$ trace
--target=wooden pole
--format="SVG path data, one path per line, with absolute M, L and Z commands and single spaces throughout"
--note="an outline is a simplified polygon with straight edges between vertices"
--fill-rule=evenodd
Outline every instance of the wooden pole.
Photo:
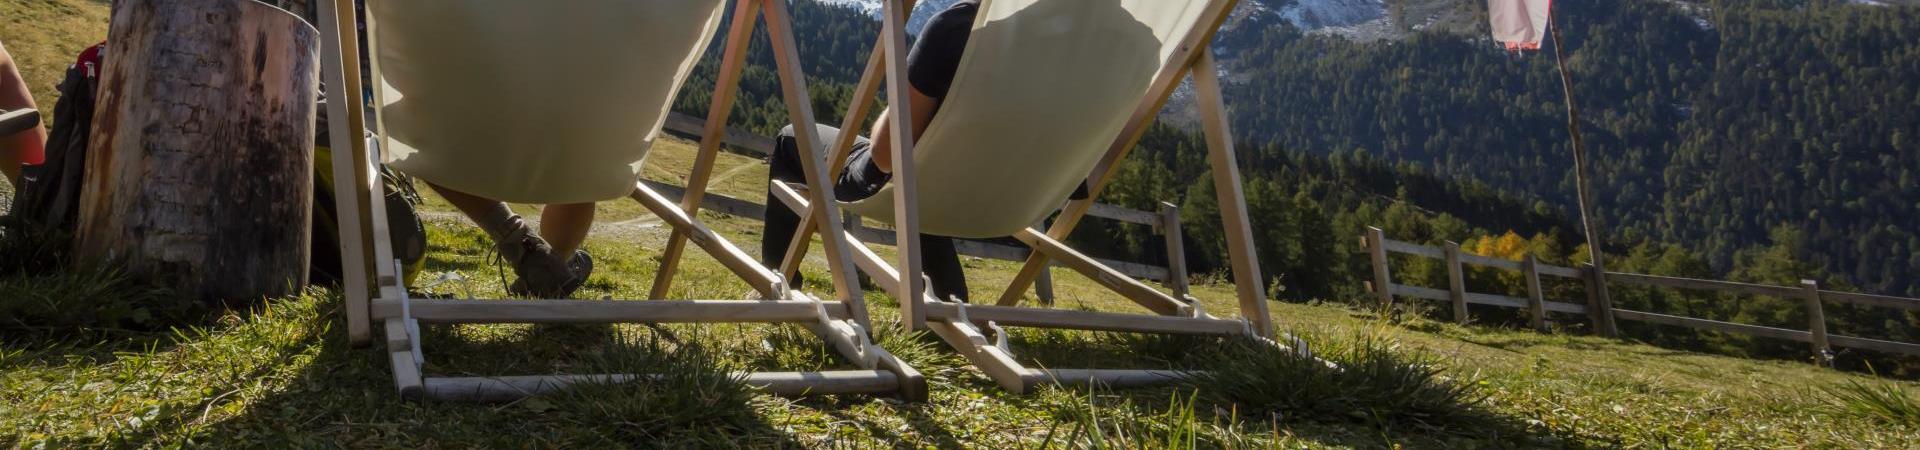
M 1590 319 L 1597 334 L 1606 337 L 1619 337 L 1619 332 L 1617 326 L 1617 322 L 1613 320 L 1614 313 L 1610 304 L 1601 301 L 1600 289 L 1597 285 L 1602 284 L 1599 270 L 1589 263 L 1582 263 L 1582 279 L 1586 283 L 1587 303 Z
M 890 106 L 886 113 L 891 127 L 892 175 L 896 181 L 894 193 L 897 265 L 902 320 L 905 330 L 910 332 L 925 329 L 926 319 L 923 303 L 927 287 L 922 268 L 923 249 L 919 247 L 919 222 L 916 171 L 913 155 L 915 136 L 914 124 L 908 115 L 911 99 L 907 84 L 908 76 L 906 65 L 907 51 L 905 24 L 910 13 L 903 0 L 886 0 L 883 10 L 885 17 L 883 24 L 887 99 Z M 822 194 L 815 207 L 821 207 L 820 203 L 833 201 L 830 195 Z M 838 233 L 836 229 L 825 233 Z
M 1179 207 L 1171 203 L 1162 202 L 1160 206 L 1160 221 L 1161 231 L 1165 241 L 1167 255 L 1166 260 L 1166 267 L 1168 271 L 1168 282 L 1175 297 L 1184 299 L 1190 294 L 1190 283 L 1188 277 L 1188 271 L 1184 254 L 1183 232 L 1179 218 Z
M 1050 267 L 1041 271 L 1035 282 L 1034 287 L 1035 295 L 1043 305 L 1053 305 L 1056 299 Z M 1035 229 L 1046 230 L 1048 220 L 1044 219 L 1034 225 Z M 1029 254 L 1039 251 L 1036 249 L 1029 248 Z
M 1043 305 L 1053 305 L 1056 300 L 1056 295 L 1051 275 L 1050 263 L 1048 267 L 1042 270 L 1036 279 L 1034 286 L 1035 294 Z
M 351 345 L 361 346 L 372 342 L 371 322 L 369 318 L 371 253 L 369 246 L 370 224 L 361 218 L 369 217 L 368 204 L 372 192 L 368 189 L 369 165 L 365 137 L 364 99 L 362 95 L 358 38 L 353 5 L 350 0 L 321 0 L 318 11 L 323 37 L 322 48 L 324 81 L 335 96 L 326 105 L 329 119 L 329 144 L 332 153 L 331 168 L 334 175 L 334 196 L 343 278 L 342 294 L 346 310 L 348 337 Z
M 1591 191 L 1590 166 L 1587 153 L 1579 127 L 1579 114 L 1573 94 L 1572 79 L 1564 60 L 1563 45 L 1557 23 L 1550 23 L 1554 20 L 1549 13 L 1549 25 L 1550 35 L 1554 43 L 1556 64 L 1561 78 L 1568 119 L 1567 124 L 1574 152 L 1578 201 L 1581 212 L 1581 219 L 1590 255 L 1590 262 L 1594 268 L 1594 282 L 1590 283 L 1592 294 L 1601 306 L 1600 327 L 1611 338 L 1616 328 L 1611 311 L 1611 303 L 1606 280 L 1606 273 L 1599 229 L 1595 222 L 1592 211 L 1593 195 Z
M 804 72 L 799 60 L 795 35 L 787 2 L 780 0 L 767 0 L 762 7 L 766 26 L 789 117 L 793 119 L 794 136 L 813 202 L 812 214 L 822 228 L 824 251 L 829 263 L 830 277 L 838 299 L 848 304 L 853 310 L 854 320 L 863 327 L 872 328 L 849 248 L 843 240 L 839 209 L 832 196 L 825 153 L 818 135 Z
M 1365 238 L 1366 247 L 1368 247 L 1374 275 L 1371 288 L 1379 299 L 1378 307 L 1384 310 L 1391 308 L 1393 303 L 1392 288 L 1389 263 L 1385 246 L 1386 239 L 1382 229 L 1375 227 L 1368 227 L 1368 233 Z
M 753 28 L 760 14 L 758 0 L 741 0 L 735 2 L 733 19 L 729 25 L 713 95 L 710 100 L 709 113 L 699 142 L 700 146 L 692 169 L 688 176 L 685 193 L 681 199 L 680 207 L 690 216 L 697 217 L 723 140 L 745 62 L 747 47 L 751 40 Z M 664 299 L 668 296 L 689 236 L 687 230 L 676 227 L 670 234 L 653 284 L 649 290 L 649 299 Z M 766 293 L 761 294 L 784 298 L 786 292 Z
M 1815 363 L 1824 366 L 1831 365 L 1832 359 L 1819 282 L 1815 280 L 1803 279 L 1801 284 L 1804 295 L 1808 317 L 1812 348 Z
M 1223 231 L 1227 242 L 1229 257 L 1242 316 L 1251 322 L 1255 335 L 1262 337 L 1273 336 L 1272 318 L 1268 308 L 1263 275 L 1259 267 L 1233 139 L 1218 76 L 1218 68 L 1212 53 L 1203 47 L 1192 66 L 1191 77 L 1198 102 Z
M 1452 304 L 1453 316 L 1457 323 L 1466 324 L 1469 319 L 1469 313 L 1465 297 L 1465 290 L 1463 266 L 1460 260 L 1460 248 L 1458 243 L 1448 241 L 1445 246 L 1445 261 L 1449 282 L 1449 298 Z
M 309 254 L 313 150 L 320 42 L 319 32 L 298 17 L 277 8 L 247 0 L 121 0 L 113 10 L 108 44 L 114 50 L 103 71 L 83 186 L 76 249 L 83 259 L 120 261 L 129 272 L 158 280 L 187 294 L 210 300 L 252 300 L 295 293 L 305 285 Z
M 1547 331 L 1545 317 L 1544 302 L 1538 268 L 1538 260 L 1534 255 L 1529 254 L 1524 257 L 1523 264 L 1523 273 L 1527 290 L 1527 302 L 1530 327 L 1537 331 Z

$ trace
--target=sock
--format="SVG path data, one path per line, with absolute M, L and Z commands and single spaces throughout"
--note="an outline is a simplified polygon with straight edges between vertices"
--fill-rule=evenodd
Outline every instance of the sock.
M 526 228 L 524 221 L 509 208 L 503 201 L 485 210 L 481 216 L 473 218 L 478 226 L 497 242 L 502 242 L 515 236 L 517 231 Z

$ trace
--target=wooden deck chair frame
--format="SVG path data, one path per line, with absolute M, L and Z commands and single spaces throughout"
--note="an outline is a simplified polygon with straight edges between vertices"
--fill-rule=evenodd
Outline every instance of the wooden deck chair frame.
M 19 109 L 15 110 L 0 110 L 0 137 L 5 137 L 37 127 L 40 123 L 38 111 L 33 109 Z
M 1008 391 L 1023 394 L 1042 384 L 1099 384 L 1117 387 L 1163 383 L 1188 376 L 1188 372 L 1152 370 L 1039 369 L 1024 367 L 1011 354 L 1000 326 L 1247 337 L 1265 344 L 1288 347 L 1272 341 L 1272 326 L 1253 246 L 1252 235 L 1214 59 L 1206 49 L 1216 31 L 1237 4 L 1237 0 L 1193 0 L 1207 3 L 1199 25 L 1192 30 L 1155 77 L 1146 97 L 1141 100 L 1088 179 L 1089 198 L 1069 201 L 1046 232 L 1027 228 L 1013 236 L 1035 250 L 996 306 L 972 306 L 933 298 L 927 294 L 918 245 L 918 216 L 914 180 L 913 132 L 892 132 L 895 218 L 898 257 L 892 266 L 848 233 L 839 239 L 853 244 L 857 265 L 901 301 L 903 321 L 911 329 L 930 329 Z M 1243 320 L 1210 316 L 1191 298 L 1177 299 L 1134 280 L 1061 242 L 1085 215 L 1182 79 L 1190 74 L 1197 96 Z M 907 105 L 904 22 L 914 0 L 886 0 L 883 32 L 857 87 L 843 129 L 853 129 L 866 114 L 884 78 L 890 105 Z M 1017 304 L 1036 277 L 1047 268 L 1051 258 L 1152 311 L 1157 315 L 1074 311 L 1021 307 Z M 814 232 L 843 233 L 838 225 L 815 212 L 805 215 L 781 271 L 793 274 Z M 775 195 L 798 211 L 823 202 L 789 186 L 774 182 Z M 847 132 L 834 144 L 830 167 L 839 169 L 851 149 L 853 133 Z M 910 124 L 904 108 L 891 108 L 890 124 Z M 997 341 L 990 341 L 981 326 L 997 331 Z
M 786 103 L 802 146 L 810 155 L 818 144 L 808 93 L 796 53 L 790 14 L 785 0 L 732 0 L 733 15 L 726 32 L 721 68 L 696 161 L 684 196 L 678 204 L 641 183 L 629 196 L 673 227 L 673 244 L 661 272 L 663 281 L 673 274 L 679 251 L 689 239 L 750 285 L 763 300 L 619 301 L 545 300 L 410 300 L 402 284 L 387 231 L 382 186 L 373 176 L 369 142 L 358 137 L 365 128 L 364 101 L 358 94 L 337 95 L 328 105 L 333 149 L 333 163 L 339 209 L 349 341 L 358 346 L 372 341 L 372 324 L 381 322 L 397 388 L 402 397 L 486 401 L 506 400 L 558 389 L 577 382 L 617 382 L 647 375 L 617 374 L 441 378 L 422 376 L 418 323 L 796 323 L 807 327 L 861 369 L 813 372 L 759 372 L 742 374 L 747 384 L 779 395 L 896 394 L 910 402 L 926 399 L 925 377 L 871 341 L 867 310 L 843 242 L 828 238 L 828 252 L 834 255 L 836 299 L 828 302 L 788 288 L 782 278 L 701 223 L 696 215 L 709 182 L 735 96 L 755 23 L 765 16 Z M 361 93 L 360 66 L 352 1 L 325 0 L 320 6 L 326 83 L 342 93 Z M 825 196 L 824 162 L 806 159 L 807 183 Z M 366 18 L 369 40 L 378 40 L 378 27 L 371 15 Z M 665 295 L 665 283 L 655 286 L 653 298 Z M 826 208 L 819 215 L 837 214 L 837 210 Z

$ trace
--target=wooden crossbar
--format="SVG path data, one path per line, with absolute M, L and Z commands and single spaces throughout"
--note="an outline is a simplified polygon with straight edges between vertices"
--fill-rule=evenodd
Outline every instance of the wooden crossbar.
M 989 305 L 966 306 L 963 318 L 960 305 L 946 302 L 928 303 L 928 317 L 953 321 L 966 320 L 976 324 L 994 322 L 1004 326 L 1070 329 L 1098 331 L 1237 336 L 1245 334 L 1248 328 L 1242 321 L 1208 318 L 1154 316 L 1149 315 L 1019 307 L 1005 307 Z
M 679 207 L 644 183 L 638 183 L 630 197 L 673 226 L 682 235 L 717 259 L 726 267 L 744 280 L 765 298 L 779 298 L 787 293 L 780 277 L 761 265 L 745 252 L 700 222 L 687 211 Z M 664 266 L 661 270 L 671 270 Z
M 33 109 L 19 109 L 7 111 L 0 111 L 0 137 L 4 137 L 39 126 L 40 120 L 38 111 Z
M 1044 234 L 1029 228 L 1018 232 L 1015 237 L 1041 253 L 1045 254 L 1117 293 L 1159 314 L 1176 315 L 1190 310 L 1191 306 L 1143 284 Z
M 605 300 L 412 300 L 410 306 L 412 318 L 423 322 L 456 324 L 487 323 L 736 323 L 745 322 L 792 323 L 817 322 L 819 309 L 822 305 L 831 320 L 843 320 L 849 317 L 846 305 L 840 302 L 820 302 L 801 300 L 758 301 L 710 300 L 611 301 Z M 402 307 L 399 301 L 382 299 L 374 301 L 374 317 L 381 319 L 400 317 Z
M 498 402 L 557 391 L 578 384 L 614 384 L 649 380 L 660 376 L 648 374 L 596 374 L 592 375 L 569 375 L 425 378 L 424 383 L 424 394 L 431 398 L 457 401 Z M 900 386 L 900 378 L 891 372 L 883 370 L 848 370 L 813 372 L 751 372 L 733 374 L 744 384 L 766 392 L 784 396 L 858 394 L 880 394 L 898 390 Z

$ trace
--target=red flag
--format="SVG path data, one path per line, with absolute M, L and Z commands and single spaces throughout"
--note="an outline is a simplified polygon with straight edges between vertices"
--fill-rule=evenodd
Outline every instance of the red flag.
M 1509 50 L 1538 50 L 1546 32 L 1550 16 L 1551 0 L 1488 0 L 1488 8 L 1493 39 L 1502 44 Z

